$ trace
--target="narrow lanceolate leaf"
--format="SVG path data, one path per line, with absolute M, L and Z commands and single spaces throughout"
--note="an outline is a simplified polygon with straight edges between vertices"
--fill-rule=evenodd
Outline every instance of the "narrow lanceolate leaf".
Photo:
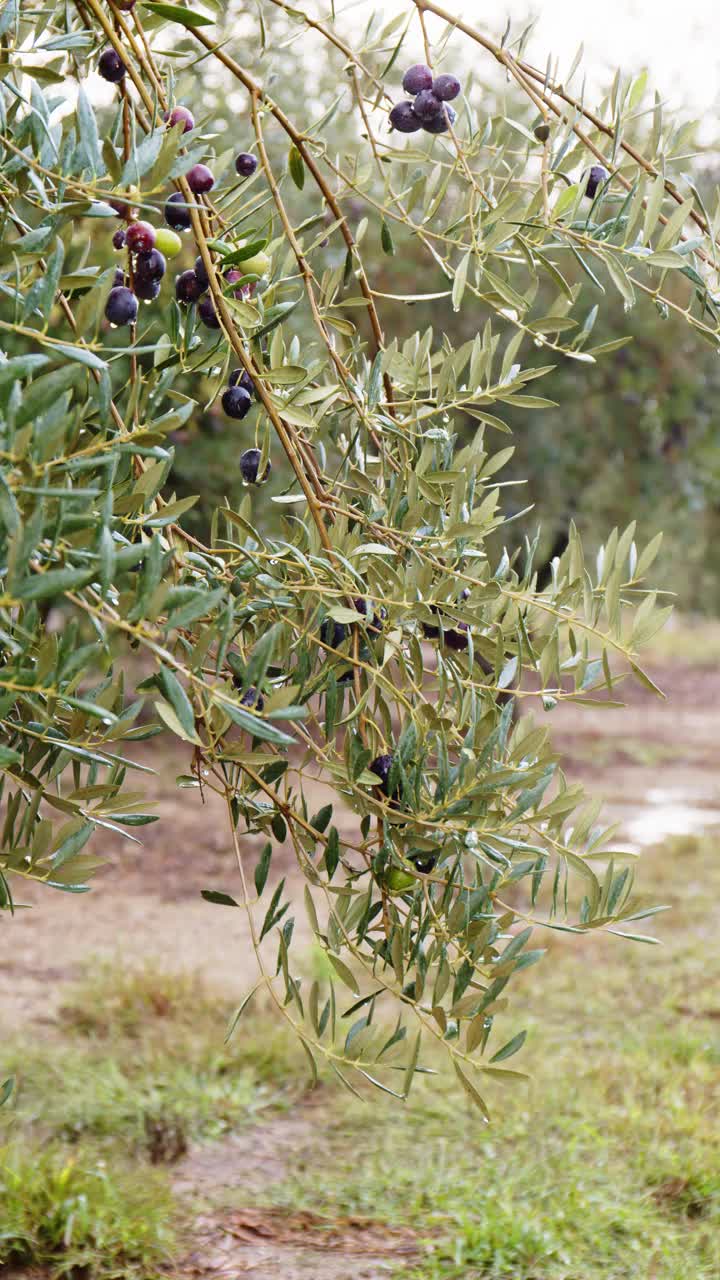
M 329 881 L 332 879 L 339 862 L 340 854 L 340 849 L 339 834 L 335 826 L 331 827 L 327 837 L 324 861 Z
M 468 270 L 470 265 L 471 253 L 467 252 L 462 258 L 456 270 L 452 291 L 452 302 L 453 310 L 457 312 L 460 309 L 467 281 Z
M 658 174 L 654 180 L 648 197 L 642 234 L 642 244 L 647 244 L 656 227 L 665 194 L 664 185 L 665 180 L 662 174 Z
M 628 306 L 632 306 L 635 301 L 635 291 L 631 280 L 627 272 L 618 258 L 608 253 L 605 259 L 608 272 L 613 282 Z
M 9 1077 L 0 1084 L 0 1106 L 2 1106 L 8 1102 L 12 1095 L 15 1087 L 15 1081 L 14 1077 Z
M 522 1031 L 515 1036 L 502 1047 L 499 1051 L 494 1054 L 490 1060 L 491 1063 L 498 1063 L 512 1056 L 521 1049 L 526 1039 L 527 1035 L 527 1031 Z
M 15 27 L 19 14 L 19 0 L 7 0 L 7 2 L 0 11 L 0 36 L 4 36 Z
M 383 219 L 381 223 L 381 246 L 384 253 L 390 256 L 395 255 L 395 246 L 391 231 L 388 223 Z
M 31 353 L 13 357 L 0 363 L 0 389 L 16 380 L 24 379 L 41 368 L 48 363 L 50 357 L 46 354 Z
M 43 318 L 47 319 L 54 301 L 63 266 L 65 252 L 63 242 L 58 238 L 52 254 L 46 265 L 45 269 L 29 290 L 25 303 L 24 313 L 26 317 L 31 316 L 35 311 L 39 311 Z
M 226 1044 L 230 1041 L 244 1012 L 249 1005 L 260 986 L 264 984 L 265 978 L 259 980 L 251 990 L 245 997 L 233 1015 L 229 1023 L 224 1040 Z
M 146 0 L 142 8 L 170 22 L 189 28 L 212 25 L 215 19 L 195 9 L 169 3 L 164 3 L 159 0 Z
M 285 883 L 285 878 L 283 878 L 277 887 L 273 895 L 262 925 L 259 939 L 261 942 L 268 932 L 278 923 L 289 907 L 289 902 L 283 907 L 279 906 Z
M 40 572 L 32 578 L 27 578 L 15 588 L 15 593 L 19 599 L 25 601 L 57 598 L 68 592 L 74 591 L 88 583 L 93 576 L 94 570 L 85 568 L 79 569 L 67 568 Z
M 373 362 L 369 379 L 367 396 L 368 400 L 368 410 L 371 412 L 376 408 L 380 400 L 382 389 L 382 352 L 378 352 Z
M 121 174 L 120 185 L 124 188 L 133 185 L 137 185 L 142 177 L 152 168 L 158 158 L 165 139 L 164 130 L 158 130 L 143 139 L 138 146 L 133 148 Z
M 196 736 L 195 725 L 195 717 L 192 705 L 182 685 L 175 675 L 169 668 L 161 666 L 158 677 L 164 693 L 171 704 L 182 727 L 190 740 L 194 740 Z
M 233 722 L 246 732 L 262 741 L 281 746 L 293 745 L 294 739 L 289 735 L 263 719 L 261 715 L 256 715 L 237 705 L 223 699 L 217 703 Z
M 674 245 L 678 239 L 683 227 L 689 218 L 692 211 L 694 202 L 692 196 L 683 201 L 668 218 L 667 223 L 661 230 L 656 242 L 656 250 L 662 250 Z
M 103 164 L 97 122 L 89 99 L 82 84 L 78 88 L 77 110 L 78 130 L 82 148 L 89 167 L 95 177 L 103 172 Z
M 254 880 L 258 898 L 262 895 L 266 882 L 271 862 L 272 850 L 272 845 L 269 840 L 264 846 L 254 874 Z
M 317 936 L 320 932 L 320 928 L 316 910 L 309 887 L 306 884 L 304 894 L 305 906 L 311 928 Z
M 163 722 L 178 738 L 199 746 L 201 741 L 194 728 L 187 729 L 181 721 L 172 705 L 159 699 L 154 702 L 155 711 Z
M 418 1064 L 422 1039 L 421 1032 L 418 1031 L 414 1042 L 412 1051 L 404 1074 L 402 1094 L 406 1099 L 409 1095 L 411 1090 Z
M 71 833 L 67 836 L 53 853 L 52 858 L 53 873 L 76 856 L 88 841 L 94 830 L 94 823 L 86 822 L 81 824 Z
M 351 989 L 355 994 L 359 994 L 360 990 L 357 980 L 352 972 L 349 968 L 337 955 L 332 952 L 327 952 L 327 957 L 335 971 L 343 983 Z
M 233 907 L 238 907 L 239 905 L 236 900 L 229 895 L 221 891 L 202 889 L 201 894 L 202 898 L 209 902 L 217 905 L 221 905 Z
M 468 1095 L 475 1105 L 477 1106 L 486 1122 L 490 1122 L 490 1114 L 486 1105 L 482 1097 L 469 1078 L 463 1071 L 456 1060 L 453 1058 L 453 1065 L 457 1076 Z
M 289 171 L 296 186 L 301 190 L 304 188 L 305 180 L 305 166 L 301 155 L 294 143 L 290 148 L 289 152 L 288 163 Z
M 0 472 L 0 526 L 4 526 L 5 530 L 10 534 L 17 532 L 20 524 L 20 514 L 16 499 L 5 477 Z
M 89 348 L 67 343 L 56 343 L 52 345 L 53 355 L 62 356 L 91 368 L 99 370 L 107 370 L 107 363 Z

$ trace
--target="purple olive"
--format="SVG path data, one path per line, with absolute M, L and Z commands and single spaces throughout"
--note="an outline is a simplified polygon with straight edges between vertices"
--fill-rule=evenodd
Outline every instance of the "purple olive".
M 215 184 L 214 176 L 209 168 L 202 164 L 196 164 L 190 169 L 186 175 L 186 180 L 191 190 L 195 194 L 205 194 L 209 192 Z
M 603 185 L 608 179 L 608 172 L 602 165 L 595 165 L 590 168 L 587 178 L 585 190 L 585 196 L 591 199 L 595 197 L 599 187 Z
M 135 277 L 134 284 L 134 290 L 137 297 L 142 300 L 148 302 L 154 301 L 159 295 L 161 286 L 159 280 L 143 277 Z
M 378 776 L 379 784 L 385 795 L 389 798 L 396 798 L 399 790 L 395 787 L 391 793 L 388 785 L 390 773 L 394 762 L 394 756 L 391 754 L 382 754 L 374 759 L 368 766 L 369 771 Z
M 184 106 L 178 105 L 165 115 L 165 121 L 169 127 L 173 127 L 181 123 L 183 124 L 183 133 L 191 131 L 195 125 L 194 118 L 191 112 Z
M 456 119 L 456 113 L 451 106 L 443 104 L 443 109 L 441 115 L 432 120 L 423 124 L 423 128 L 427 133 L 438 134 L 443 133 L 448 131 L 450 126 L 454 124 Z
M 461 85 L 459 81 L 456 77 L 449 74 L 443 74 L 435 78 L 432 84 L 432 90 L 436 97 L 443 101 L 451 101 L 458 97 L 461 91 Z
M 197 301 L 202 295 L 203 291 L 201 288 L 194 270 L 188 269 L 176 277 L 175 288 L 176 298 L 178 302 L 184 305 L 188 305 Z
M 395 105 L 390 112 L 389 119 L 391 126 L 399 132 L 404 133 L 412 133 L 417 131 L 422 127 L 420 122 L 414 111 L 414 104 L 407 99 Z
M 126 71 L 126 67 L 120 56 L 113 47 L 108 47 L 102 53 L 98 61 L 98 71 L 102 78 L 111 83 L 118 83 L 124 78 Z
M 137 254 L 135 265 L 135 279 L 158 281 L 164 276 L 166 269 L 166 260 L 163 254 L 158 250 L 154 248 L 149 251 Z
M 240 468 L 243 481 L 247 484 L 261 483 L 267 480 L 272 469 L 269 459 L 264 472 L 260 478 L 258 475 L 259 466 L 261 458 L 261 451 L 255 447 L 242 452 L 240 459 Z M 233 390 L 243 390 L 240 388 L 233 388 Z
M 402 83 L 402 87 L 404 91 L 413 96 L 424 90 L 431 88 L 433 83 L 433 77 L 431 69 L 424 64 L 415 64 L 406 71 Z
M 133 325 L 137 319 L 138 307 L 137 299 L 131 290 L 124 286 L 117 286 L 112 288 L 108 296 L 105 308 L 105 315 L 110 324 L 116 326 Z
M 147 253 L 155 247 L 155 230 L 152 225 L 144 221 L 134 221 L 128 227 L 126 233 L 126 245 L 134 253 Z
M 195 261 L 194 266 L 194 270 L 202 290 L 203 292 L 209 288 L 209 278 L 202 257 L 198 256 Z
M 229 386 L 223 394 L 221 403 L 224 411 L 231 418 L 240 420 L 244 418 L 252 407 L 252 399 L 249 393 L 243 386 Z
M 262 712 L 264 708 L 264 699 L 262 694 L 257 690 L 255 686 L 250 686 L 244 693 L 240 699 L 241 706 L 247 706 L 252 708 L 258 712 Z
M 182 193 L 176 191 L 167 200 L 164 210 L 164 216 L 168 226 L 177 231 L 191 229 L 191 215 Z
M 215 309 L 214 303 L 210 295 L 206 295 L 200 303 L 198 310 L 199 316 L 206 327 L 213 329 L 221 329 L 221 323 L 219 318 Z
M 421 123 L 423 125 L 434 121 L 443 115 L 443 105 L 440 99 L 430 90 L 424 90 L 416 96 L 414 104 L 415 115 Z
M 229 382 L 229 387 L 239 386 L 243 388 L 252 396 L 254 393 L 254 383 L 252 379 L 245 369 L 237 368 L 230 373 Z
M 250 153 L 241 153 L 236 157 L 235 164 L 236 171 L 240 177 L 246 178 L 252 176 L 258 168 L 258 161 L 256 157 Z

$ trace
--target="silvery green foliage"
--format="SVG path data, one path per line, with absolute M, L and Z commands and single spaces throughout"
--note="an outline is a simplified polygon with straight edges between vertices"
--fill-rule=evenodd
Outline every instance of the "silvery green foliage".
M 547 402 L 534 385 L 556 361 L 592 362 L 616 344 L 593 348 L 592 329 L 604 292 L 618 289 L 628 307 L 645 293 L 716 343 L 715 222 L 682 174 L 684 131 L 645 104 L 645 82 L 618 79 L 595 115 L 536 71 L 522 60 L 522 42 L 501 44 L 468 27 L 452 30 L 433 3 L 383 25 L 374 19 L 358 49 L 340 31 L 276 0 L 262 0 L 248 71 L 247 37 L 233 38 L 237 15 L 218 0 L 203 9 L 148 1 L 127 14 L 100 0 L 40 9 L 8 0 L 0 18 L 4 80 L 0 92 L 1 482 L 0 708 L 4 822 L 0 859 L 1 904 L 10 909 L 23 876 L 80 893 L 98 862 L 91 835 L 151 822 L 131 744 L 156 730 L 137 718 L 147 696 L 161 730 L 187 745 L 186 789 L 212 788 L 224 798 L 237 861 L 207 899 L 248 912 L 263 986 L 298 1031 L 313 1067 L 323 1061 L 352 1088 L 363 1078 L 403 1098 L 421 1064 L 422 1034 L 443 1044 L 466 1090 L 484 1111 L 479 1082 L 523 1044 L 494 1027 L 514 975 L 540 958 L 542 930 L 615 929 L 647 914 L 632 899 L 632 873 L 580 786 L 567 784 L 548 741 L 547 716 L 560 701 L 611 706 L 628 675 L 648 684 L 636 654 L 667 616 L 644 583 L 658 544 L 636 549 L 632 529 L 613 531 L 596 563 L 587 564 L 574 530 L 546 588 L 537 589 L 533 546 L 489 560 L 486 539 L 502 527 L 506 406 L 540 413 Z M 275 462 L 269 500 L 286 516 L 281 536 L 269 536 L 253 488 L 237 510 L 217 509 L 207 546 L 182 531 L 191 500 L 167 492 L 173 433 L 195 413 L 199 382 L 219 396 L 239 363 L 252 374 L 258 406 L 237 440 Z M 132 331 L 110 331 L 102 316 L 114 273 L 104 247 L 119 224 L 109 199 L 129 204 L 157 226 L 173 188 L 191 202 L 193 227 L 178 271 L 202 255 L 221 329 L 202 329 L 194 307 L 179 308 L 167 283 Z M 527 103 L 521 119 L 485 114 L 479 85 L 466 77 L 454 127 L 443 136 L 389 134 L 386 120 L 405 67 L 423 55 L 452 72 L 454 56 L 504 67 Z M 338 95 L 296 121 L 284 110 L 282 77 L 271 74 L 300 35 L 337 62 Z M 333 979 L 302 980 L 292 951 L 293 907 L 273 865 L 273 850 L 286 841 L 307 881 L 306 912 Z M 187 135 L 164 124 L 165 111 L 201 78 L 242 101 L 243 139 L 213 132 L 212 116 Z M 385 329 L 383 305 L 433 295 L 437 325 L 400 340 Z M 129 69 L 110 106 L 97 107 L 97 82 L 87 77 L 110 43 Z M 423 248 L 431 287 L 408 293 L 400 259 L 404 242 Z M 461 309 L 488 317 L 458 350 L 443 334 L 444 316 Z M 323 142 L 335 111 L 356 113 L 352 152 L 337 152 Z M 211 166 L 217 182 L 209 196 L 192 199 L 183 177 L 198 162 Z M 362 245 L 371 240 L 385 252 L 382 282 L 368 278 Z M 253 178 L 237 179 L 233 154 L 250 146 L 261 161 Z M 586 169 L 601 161 L 611 176 L 590 201 L 584 197 Z M 314 812 L 304 797 L 308 778 L 325 782 L 328 802 Z M 244 833 L 265 837 L 257 866 L 244 866 Z M 145 654 L 143 685 L 134 688 L 127 647 Z M 456 446 L 455 429 L 469 417 L 478 427 L 470 445 Z M 580 262 L 588 284 L 568 285 L 562 267 Z M 62 628 L 47 626 L 49 606 L 62 610 Z M 548 364 L 528 364 L 539 348 Z

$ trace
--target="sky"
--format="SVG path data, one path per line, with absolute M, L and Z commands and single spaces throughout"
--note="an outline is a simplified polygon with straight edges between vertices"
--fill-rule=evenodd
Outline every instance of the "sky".
M 720 102 L 720 42 L 718 38 L 718 0 L 686 0 L 682 5 L 670 0 L 601 0 L 600 4 L 587 0 L 537 0 L 533 6 L 526 0 L 505 0 L 504 13 L 520 20 L 530 11 L 538 19 L 529 50 L 534 61 L 544 66 L 548 51 L 558 55 L 562 65 L 569 65 L 580 43 L 585 44 L 584 64 L 589 73 L 591 68 L 605 82 L 618 66 L 629 73 L 647 66 L 651 80 L 666 99 L 676 104 L 685 102 L 695 110 L 717 109 Z M 468 0 L 467 8 L 481 20 L 490 7 L 482 0 Z

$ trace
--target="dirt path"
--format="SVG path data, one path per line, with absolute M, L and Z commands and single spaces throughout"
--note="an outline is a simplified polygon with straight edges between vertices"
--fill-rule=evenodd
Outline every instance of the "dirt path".
M 357 1218 L 330 1221 L 308 1213 L 290 1215 L 274 1210 L 248 1210 L 198 1223 L 197 1249 L 182 1263 L 178 1279 L 187 1280 L 233 1280 L 246 1273 L 254 1280 L 357 1280 L 381 1280 L 396 1272 L 400 1262 L 417 1259 L 419 1252 L 412 1233 L 406 1230 L 392 1230 L 385 1226 Z
M 418 1252 L 413 1233 L 355 1217 L 331 1220 L 309 1212 L 289 1214 L 279 1209 L 250 1207 L 229 1210 L 222 1205 L 229 1191 L 236 1202 L 238 1186 L 254 1202 L 306 1160 L 318 1158 L 318 1128 L 314 1112 L 322 1110 L 322 1092 L 308 1095 L 304 1105 L 288 1115 L 269 1120 L 227 1140 L 193 1150 L 176 1168 L 173 1184 L 177 1193 L 202 1210 L 194 1225 L 192 1250 L 175 1273 L 176 1280 L 233 1278 L 248 1273 L 255 1280 L 346 1280 L 379 1280 L 394 1270 L 402 1259 L 414 1258 Z

